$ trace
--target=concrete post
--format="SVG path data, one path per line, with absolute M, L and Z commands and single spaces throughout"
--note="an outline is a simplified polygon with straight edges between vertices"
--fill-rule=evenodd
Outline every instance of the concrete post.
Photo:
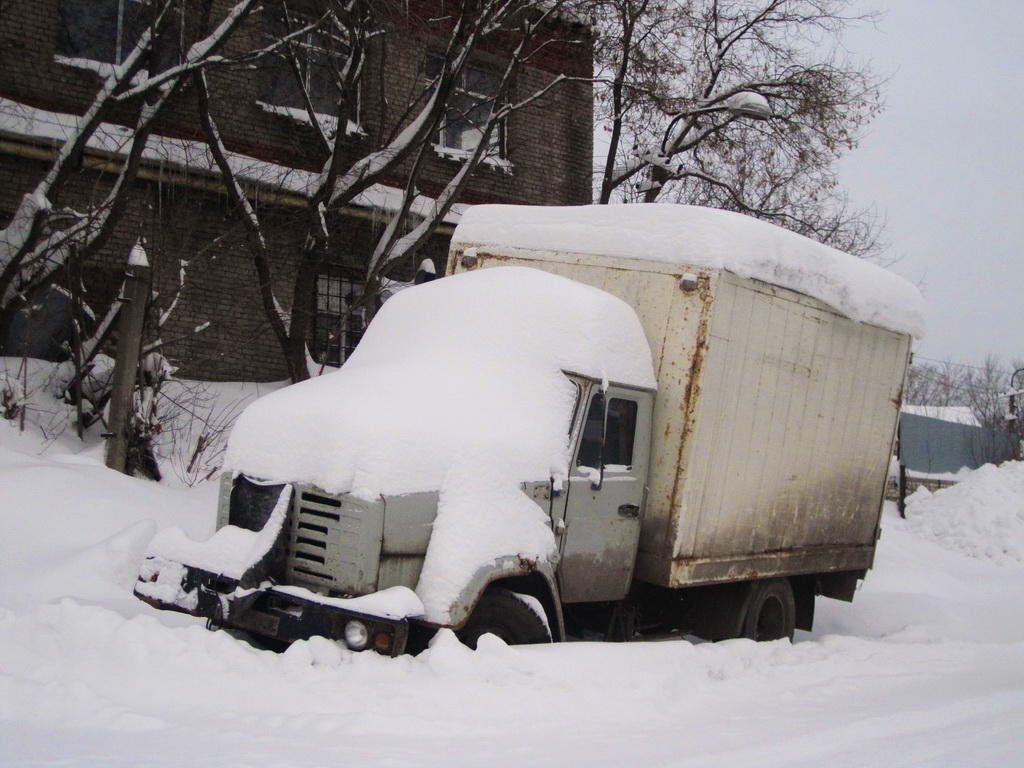
M 150 269 L 146 255 L 141 245 L 135 245 L 132 250 L 127 267 L 123 293 L 117 300 L 123 303 L 118 329 L 118 340 L 110 404 L 106 451 L 106 466 L 123 473 L 127 472 L 131 395 L 139 374 L 139 363 L 145 314 L 150 291 Z

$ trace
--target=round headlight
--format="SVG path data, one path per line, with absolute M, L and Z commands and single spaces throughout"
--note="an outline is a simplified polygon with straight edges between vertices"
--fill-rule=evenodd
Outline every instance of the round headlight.
M 363 622 L 356 620 L 352 620 L 346 624 L 344 632 L 344 638 L 346 643 L 350 649 L 358 651 L 365 649 L 369 641 L 369 633 L 367 627 Z

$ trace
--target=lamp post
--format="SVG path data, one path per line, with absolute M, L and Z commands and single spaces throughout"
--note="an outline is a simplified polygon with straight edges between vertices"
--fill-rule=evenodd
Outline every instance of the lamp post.
M 1010 390 L 1002 395 L 1009 398 L 1006 422 L 1006 430 L 1024 439 L 1024 426 L 1021 422 L 1019 403 L 1019 398 L 1024 395 L 1024 368 L 1015 371 L 1012 375 L 1010 381 Z M 1021 446 L 1018 442 L 1018 458 L 1021 458 Z

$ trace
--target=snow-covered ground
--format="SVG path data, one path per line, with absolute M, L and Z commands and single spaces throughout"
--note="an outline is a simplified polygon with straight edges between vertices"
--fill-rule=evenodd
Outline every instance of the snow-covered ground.
M 281 655 L 255 649 L 224 632 L 208 632 L 198 620 L 151 609 L 130 595 L 143 552 L 156 531 L 175 525 L 200 538 L 213 532 L 216 483 L 159 485 L 106 471 L 95 441 L 83 447 L 67 434 L 45 441 L 32 428 L 19 434 L 16 422 L 0 422 L 0 764 L 98 766 L 545 766 L 915 766 L 1012 766 L 1024 763 L 1024 464 L 981 469 L 953 489 L 913 497 L 906 522 L 887 510 L 875 569 L 852 604 L 820 599 L 814 633 L 799 632 L 795 642 L 692 644 L 684 641 L 508 647 L 495 640 L 471 652 L 445 633 L 423 655 L 393 659 L 345 652 L 327 641 L 300 642 Z

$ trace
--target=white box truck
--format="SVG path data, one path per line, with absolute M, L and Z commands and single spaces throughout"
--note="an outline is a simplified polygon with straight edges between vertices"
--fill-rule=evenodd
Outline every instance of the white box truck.
M 584 636 L 629 639 L 669 631 L 710 638 L 779 639 L 811 626 L 817 595 L 849 600 L 872 564 L 912 336 L 921 334 L 922 300 L 917 289 L 879 267 L 746 216 L 684 206 L 480 207 L 470 208 L 455 233 L 445 278 L 399 293 L 382 308 L 355 354 L 339 371 L 262 398 L 242 415 L 230 439 L 217 530 L 209 542 L 193 542 L 171 530 L 155 539 L 135 591 L 146 602 L 286 642 L 319 634 L 392 655 L 420 647 L 440 628 L 451 629 L 472 646 L 485 631 L 516 643 Z

